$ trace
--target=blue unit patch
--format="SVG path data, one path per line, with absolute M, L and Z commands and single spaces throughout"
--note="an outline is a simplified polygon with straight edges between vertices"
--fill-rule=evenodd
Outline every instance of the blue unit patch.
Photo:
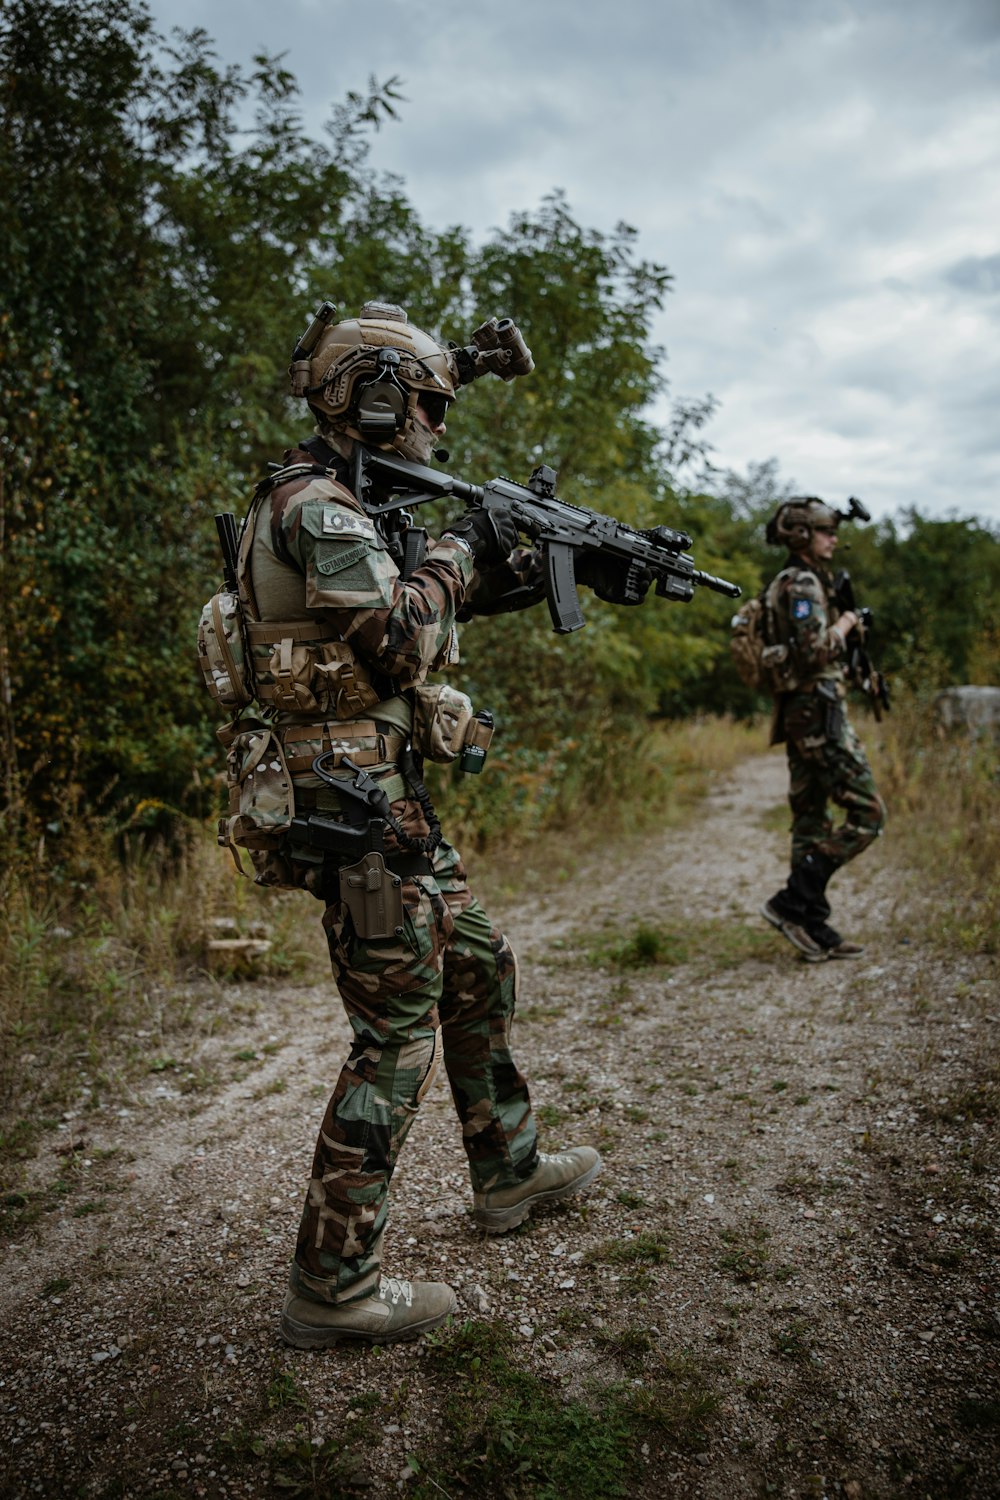
M 809 599 L 803 598 L 799 598 L 792 601 L 792 615 L 795 620 L 804 620 L 808 618 L 812 611 L 812 603 Z

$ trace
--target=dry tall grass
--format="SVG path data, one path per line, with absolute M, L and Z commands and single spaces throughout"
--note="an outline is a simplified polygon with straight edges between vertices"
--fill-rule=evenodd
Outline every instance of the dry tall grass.
M 274 977 L 317 962 L 317 904 L 298 893 L 263 892 L 240 878 L 207 829 L 189 830 L 179 847 L 117 843 L 109 827 L 94 822 L 79 829 L 53 862 L 36 842 L 30 860 L 12 864 L 0 880 L 0 1137 L 26 1095 L 26 1055 L 45 1061 L 33 1070 L 31 1107 L 58 1110 L 70 1084 L 62 1063 L 83 1050 L 91 1057 L 112 1056 L 129 1036 L 152 1024 L 165 1037 L 190 1002 L 182 986 L 216 982 L 205 955 L 214 920 L 227 919 L 240 931 L 264 928 L 273 946 L 257 973 Z M 715 774 L 725 772 L 766 744 L 764 725 L 708 718 L 652 726 L 640 737 L 594 748 L 561 776 L 544 757 L 520 767 L 518 784 L 505 786 L 502 764 L 489 767 L 470 797 L 461 783 L 444 785 L 439 805 L 449 837 L 475 854 L 481 870 L 500 864 L 512 846 L 557 839 L 561 849 L 579 852 L 616 836 L 627 840 L 654 826 L 683 824 Z M 904 697 L 877 737 L 862 733 L 874 751 L 876 775 L 892 811 L 891 837 L 901 862 L 920 875 L 927 898 L 928 922 L 941 940 L 988 952 L 1000 952 L 1000 784 L 995 747 L 934 735 L 926 704 Z
M 945 734 L 937 725 L 932 705 L 925 696 L 905 691 L 898 693 L 891 713 L 883 722 L 872 752 L 876 779 L 890 807 L 890 836 L 917 889 L 923 894 L 929 930 L 944 943 L 955 943 L 971 951 L 1000 953 L 1000 744 L 964 731 Z

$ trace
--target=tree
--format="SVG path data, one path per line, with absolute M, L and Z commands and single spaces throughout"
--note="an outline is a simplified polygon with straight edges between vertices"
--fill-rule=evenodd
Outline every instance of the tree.
M 219 67 L 204 31 L 165 44 L 138 0 L 11 0 L 0 20 L 0 204 L 12 235 L 1 269 L 0 448 L 4 472 L 0 533 L 4 786 L 9 804 L 29 803 L 50 820 L 72 800 L 157 798 L 195 809 L 207 806 L 198 775 L 213 756 L 211 730 L 194 669 L 193 620 L 215 572 L 211 514 L 247 492 L 247 477 L 285 441 L 284 365 L 320 263 L 359 255 L 381 199 L 365 168 L 365 132 L 392 112 L 395 84 L 372 85 L 369 97 L 352 96 L 334 112 L 329 145 L 318 145 L 300 132 L 294 79 L 272 59 L 256 58 L 253 73 Z M 394 196 L 398 236 L 428 242 L 411 212 Z M 238 111 L 254 103 L 257 116 L 249 137 L 239 129 Z

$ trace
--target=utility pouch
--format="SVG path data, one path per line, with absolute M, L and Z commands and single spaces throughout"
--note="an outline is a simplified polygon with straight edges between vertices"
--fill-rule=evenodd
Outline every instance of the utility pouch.
M 760 661 L 763 680 L 770 688 L 772 692 L 793 692 L 798 686 L 798 680 L 795 674 L 793 658 L 788 645 L 783 643 L 762 647 Z
M 474 720 L 472 702 L 466 695 L 446 684 L 417 686 L 413 691 L 414 715 L 412 742 L 414 752 L 424 759 L 439 763 L 450 763 L 458 757 L 467 745 L 474 743 L 485 753 L 492 737 L 492 727 Z
M 240 710 L 252 701 L 254 694 L 252 663 L 245 644 L 243 608 L 238 595 L 229 589 L 215 594 L 203 607 L 199 623 L 197 642 L 199 662 L 206 686 L 214 699 L 224 708 Z
M 845 715 L 843 705 L 835 683 L 826 681 L 817 683 L 816 692 L 823 705 L 823 731 L 826 739 L 832 742 L 839 741 L 843 734 L 845 726 Z
M 265 725 L 258 725 L 234 736 L 228 748 L 227 779 L 230 800 L 228 817 L 220 820 L 218 841 L 222 847 L 240 846 L 252 850 L 275 850 L 291 823 L 294 810 L 292 783 L 282 747 L 274 731 Z
M 339 869 L 339 897 L 349 911 L 356 933 L 360 939 L 383 939 L 401 936 L 403 932 L 402 879 L 386 868 L 383 855 L 376 851 L 368 851 L 355 864 Z
M 283 711 L 324 715 L 330 714 L 341 720 L 351 719 L 368 710 L 379 701 L 379 694 L 371 685 L 367 672 L 357 661 L 352 649 L 346 642 L 296 643 L 292 637 L 284 636 L 272 646 L 267 666 L 266 688 L 262 689 L 261 697 Z

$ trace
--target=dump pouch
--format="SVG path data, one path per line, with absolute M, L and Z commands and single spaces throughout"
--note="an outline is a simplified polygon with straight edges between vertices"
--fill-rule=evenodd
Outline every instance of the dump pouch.
M 258 725 L 234 735 L 228 748 L 227 777 L 230 803 L 228 817 L 220 820 L 218 840 L 221 846 L 231 848 L 236 845 L 252 850 L 275 850 L 291 823 L 294 809 L 292 782 L 280 741 L 272 729 L 265 725 Z

